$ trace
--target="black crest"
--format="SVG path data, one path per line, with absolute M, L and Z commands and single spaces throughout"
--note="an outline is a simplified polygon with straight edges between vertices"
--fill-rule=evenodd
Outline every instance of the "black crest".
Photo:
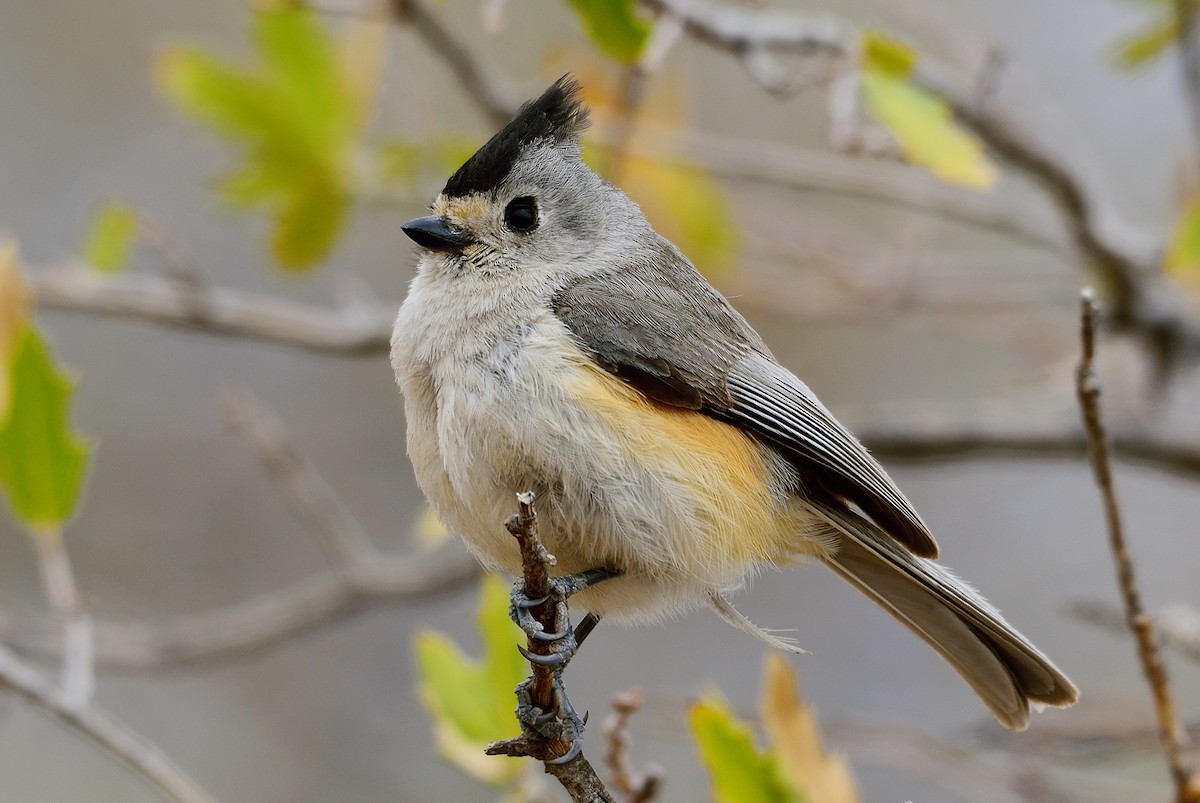
M 488 191 L 497 186 L 507 175 L 523 149 L 535 142 L 575 142 L 588 125 L 588 111 L 579 96 L 582 88 L 579 82 L 567 74 L 553 84 L 539 97 L 524 104 L 514 118 L 510 121 L 460 167 L 448 180 L 442 192 L 449 197 L 461 197 L 471 193 Z

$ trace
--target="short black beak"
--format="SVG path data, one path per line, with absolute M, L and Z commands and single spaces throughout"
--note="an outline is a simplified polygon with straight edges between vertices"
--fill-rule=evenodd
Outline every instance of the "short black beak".
M 475 241 L 462 231 L 452 227 L 443 216 L 428 216 L 411 220 L 402 226 L 403 232 L 419 245 L 427 249 L 441 252 L 459 250 Z

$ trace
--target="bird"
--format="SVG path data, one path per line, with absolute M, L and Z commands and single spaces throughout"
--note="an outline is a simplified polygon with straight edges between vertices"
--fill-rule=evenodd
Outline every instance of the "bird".
M 503 526 L 518 491 L 536 492 L 541 537 L 561 571 L 583 580 L 575 601 L 588 609 L 577 643 L 602 619 L 633 623 L 662 620 L 707 605 L 731 623 L 781 649 L 791 645 L 746 620 L 728 601 L 761 568 L 813 560 L 827 566 L 923 639 L 968 683 L 1002 726 L 1025 729 L 1031 706 L 1069 706 L 1079 695 L 1072 681 L 977 592 L 938 563 L 939 546 L 917 511 L 883 468 L 801 380 L 779 362 L 753 328 L 674 245 L 656 232 L 635 202 L 584 163 L 580 140 L 590 121 L 579 81 L 566 74 L 521 109 L 450 177 L 426 214 L 401 228 L 419 247 L 418 270 L 400 309 L 391 341 L 391 362 L 404 404 L 408 452 L 417 482 L 438 516 L 488 568 L 520 575 L 519 548 Z

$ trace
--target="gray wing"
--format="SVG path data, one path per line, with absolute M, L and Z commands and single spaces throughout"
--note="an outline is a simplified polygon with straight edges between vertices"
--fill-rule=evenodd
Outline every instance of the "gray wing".
M 800 380 L 776 363 L 755 331 L 673 246 L 661 240 L 647 259 L 629 261 L 606 272 L 576 279 L 559 290 L 551 304 L 554 313 L 601 366 L 661 403 L 696 410 L 749 431 L 784 454 L 799 469 L 805 493 L 852 502 L 913 553 L 930 558 L 937 556 L 937 545 L 919 515 L 865 448 L 832 416 Z

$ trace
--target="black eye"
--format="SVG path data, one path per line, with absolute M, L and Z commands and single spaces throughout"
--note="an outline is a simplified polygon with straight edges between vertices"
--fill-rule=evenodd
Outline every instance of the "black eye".
M 537 205 L 534 197 L 524 196 L 512 200 L 505 209 L 505 224 L 514 231 L 526 232 L 531 231 L 537 227 L 538 223 Z

